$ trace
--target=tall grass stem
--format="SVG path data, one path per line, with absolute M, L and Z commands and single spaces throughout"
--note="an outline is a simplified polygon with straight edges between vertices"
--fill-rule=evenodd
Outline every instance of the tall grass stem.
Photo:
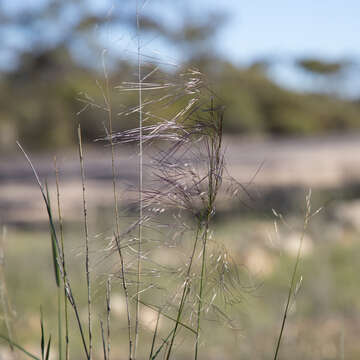
M 122 276 L 122 284 L 126 301 L 126 307 L 128 326 L 129 352 L 129 360 L 132 356 L 132 346 L 131 321 L 129 297 L 128 293 L 124 258 L 120 242 L 120 228 L 119 219 L 118 200 L 116 176 L 115 155 L 115 151 L 112 133 L 113 135 L 112 112 L 109 77 L 108 75 L 104 54 L 103 55 L 103 69 L 105 80 L 105 86 L 104 99 L 108 116 L 108 122 L 110 138 L 111 156 L 112 179 L 113 195 L 114 209 L 115 231 L 114 237 L 116 242 L 117 249 L 120 257 L 120 264 Z M 108 360 L 110 357 L 110 293 L 111 289 L 110 284 L 110 279 L 108 279 L 107 294 L 107 301 L 108 307 L 107 311 L 108 349 Z
M 56 245 L 58 254 L 60 258 L 58 263 L 60 271 L 62 276 L 65 281 L 66 291 L 65 289 L 66 296 L 72 307 L 74 311 L 80 334 L 84 351 L 88 360 L 89 360 L 89 353 L 85 338 L 83 329 L 79 314 L 78 308 L 75 299 L 73 295 L 71 286 L 69 280 L 67 276 L 66 269 L 61 266 L 64 260 L 62 258 L 61 251 L 61 247 L 57 238 L 55 227 L 53 220 L 50 206 L 49 201 L 46 195 L 43 184 L 41 182 L 38 174 L 30 158 L 21 145 L 18 141 L 16 143 L 17 145 L 24 155 L 35 177 L 36 181 L 38 185 L 44 201 L 46 208 L 49 222 L 52 234 L 55 240 Z
M 89 360 L 91 360 L 92 356 L 92 322 L 91 299 L 91 283 L 89 265 L 89 239 L 88 230 L 87 209 L 86 198 L 85 175 L 84 161 L 82 141 L 81 127 L 79 123 L 78 128 L 79 157 L 81 170 L 82 189 L 83 201 L 84 228 L 85 234 L 85 265 L 86 277 L 87 291 L 88 313 L 88 329 L 89 351 Z
M 121 275 L 126 305 L 127 315 L 128 340 L 129 346 L 129 360 L 133 359 L 132 358 L 132 346 L 131 325 L 131 316 L 129 304 L 129 296 L 127 284 L 125 277 L 125 267 L 124 260 L 121 248 L 120 241 L 115 234 L 115 240 L 118 252 L 120 259 L 120 264 L 122 273 Z
M 190 275 L 192 267 L 193 262 L 195 257 L 196 250 L 200 232 L 201 230 L 201 224 L 199 221 L 197 228 L 196 234 L 192 251 L 190 258 L 188 267 L 187 268 L 186 277 L 183 290 L 182 295 L 178 309 L 177 316 L 170 343 L 168 349 L 168 351 L 166 359 L 169 360 L 176 335 L 178 326 L 181 320 L 181 318 L 186 299 L 189 293 L 190 279 Z
M 107 337 L 107 350 L 106 348 L 107 354 L 107 360 L 110 360 L 111 340 L 111 336 L 110 338 L 111 332 L 110 324 L 111 316 L 110 318 L 111 312 L 111 278 L 109 277 L 107 281 L 106 294 L 106 317 Z
M 306 198 L 306 207 L 302 231 L 298 248 L 295 262 L 291 277 L 290 284 L 287 296 L 284 313 L 282 319 L 279 336 L 278 337 L 274 356 L 273 360 L 277 360 L 284 331 L 287 318 L 289 311 L 291 300 L 294 294 L 296 283 L 296 278 L 299 265 L 301 257 L 301 253 L 303 244 L 303 240 L 306 232 L 311 215 L 311 205 L 310 201 L 311 197 L 311 189 Z
M 139 0 L 136 0 L 136 17 L 137 39 L 138 71 L 138 94 L 139 126 L 139 217 L 138 234 L 137 275 L 136 298 L 135 330 L 135 337 L 134 346 L 133 359 L 136 360 L 137 347 L 139 338 L 139 322 L 140 300 L 141 264 L 142 238 L 143 200 L 143 137 L 142 100 L 142 69 L 141 49 L 140 26 L 140 7 Z
M 64 242 L 63 221 L 61 209 L 60 196 L 60 191 L 59 170 L 57 164 L 57 159 L 55 156 L 54 159 L 55 174 L 56 182 L 57 204 L 58 210 L 58 214 L 59 228 L 60 236 L 61 254 L 63 274 L 62 278 L 63 280 L 64 302 L 64 307 L 65 329 L 65 360 L 69 360 L 69 332 L 68 309 L 68 302 L 66 294 L 66 270 L 65 257 Z

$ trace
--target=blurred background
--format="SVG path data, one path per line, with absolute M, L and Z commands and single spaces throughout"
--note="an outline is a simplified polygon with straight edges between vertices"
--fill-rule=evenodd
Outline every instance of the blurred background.
M 137 81 L 137 49 L 139 36 L 144 69 L 157 67 L 162 77 L 171 79 L 189 67 L 199 69 L 226 108 L 224 127 L 228 169 L 232 176 L 249 187 L 242 199 L 224 203 L 218 209 L 215 234 L 232 249 L 233 256 L 244 268 L 253 285 L 236 312 L 241 325 L 240 337 L 227 336 L 217 344 L 206 348 L 208 358 L 218 359 L 239 357 L 245 359 L 267 359 L 273 351 L 293 262 L 301 232 L 306 195 L 312 187 L 313 209 L 323 209 L 311 222 L 304 244 L 304 258 L 301 265 L 303 283 L 290 317 L 282 350 L 284 359 L 359 359 L 360 348 L 356 339 L 360 330 L 359 245 L 360 219 L 360 42 L 359 4 L 354 0 L 347 1 L 345 5 L 336 0 L 291 2 L 283 0 L 269 1 L 192 1 L 148 0 L 141 4 L 140 32 L 136 25 L 135 1 L 79 0 L 0 1 L 0 224 L 3 228 L 2 247 L 6 263 L 1 265 L 1 273 L 7 280 L 7 296 L 11 305 L 2 304 L 5 319 L 10 318 L 15 337 L 30 349 L 38 352 L 36 333 L 39 329 L 38 303 L 47 304 L 49 322 L 53 322 L 51 312 L 55 305 L 49 285 L 52 274 L 45 210 L 31 171 L 16 145 L 16 139 L 29 151 L 42 179 L 47 178 L 55 200 L 53 156 L 57 156 L 61 182 L 63 209 L 66 226 L 70 262 L 74 272 L 80 268 L 77 258 L 82 241 L 81 181 L 77 153 L 77 125 L 81 123 L 86 150 L 86 165 L 91 239 L 95 243 L 105 239 L 112 222 L 111 163 L 109 149 L 95 139 L 104 136 L 107 121 L 102 90 L 106 73 L 109 79 L 115 131 L 137 127 L 136 117 L 118 115 L 137 104 L 137 92 L 119 92 L 120 85 Z M 129 186 L 137 182 L 137 150 L 129 145 L 117 148 L 120 193 L 125 195 Z M 10 349 L 3 342 L 0 346 L 0 359 L 12 358 Z M 274 224 L 280 212 L 286 221 Z M 114 353 L 122 354 L 121 347 L 114 346 Z M 119 309 L 119 319 L 125 316 Z M 124 195 L 124 204 L 130 200 Z

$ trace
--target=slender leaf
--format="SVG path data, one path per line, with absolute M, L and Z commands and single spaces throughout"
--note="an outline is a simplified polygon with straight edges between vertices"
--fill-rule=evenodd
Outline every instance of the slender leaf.
M 55 240 L 56 246 L 59 251 L 59 255 L 61 256 L 61 252 L 59 243 L 56 234 L 55 226 L 53 220 L 50 207 L 45 193 L 44 188 L 34 167 L 29 157 L 19 142 L 15 142 L 23 153 L 29 164 L 33 172 L 42 195 L 46 206 L 49 220 L 50 227 L 53 237 Z M 84 336 L 84 334 L 81 323 L 77 308 L 72 293 L 71 288 L 69 283 L 66 284 L 67 290 L 67 296 L 74 310 L 80 333 L 83 345 L 84 350 L 86 354 L 87 359 L 89 359 L 89 353 Z M 62 274 L 65 280 L 64 268 L 62 269 Z
M 45 344 L 44 326 L 43 323 L 43 315 L 41 305 L 40 307 L 40 316 L 41 334 L 41 359 L 44 360 Z
M 161 311 L 159 310 L 157 315 L 156 324 L 153 336 L 151 348 L 150 353 L 149 359 L 151 360 L 151 359 L 153 355 L 154 348 L 157 336 L 158 331 L 158 327 L 161 313 Z
M 14 342 L 12 340 L 5 336 L 1 334 L 0 333 L 0 338 L 4 340 L 14 347 L 21 351 L 22 352 L 29 357 L 35 360 L 39 360 L 41 359 L 32 354 L 26 350 L 21 346 Z
M 50 355 L 50 350 L 51 338 L 51 334 L 48 341 L 46 353 L 45 360 L 48 360 Z
M 158 348 L 154 355 L 151 359 L 152 360 L 156 359 L 156 358 L 159 354 L 163 347 L 167 342 L 172 334 L 173 334 L 174 330 L 174 328 L 168 335 L 165 340 L 164 339 L 162 345 Z
M 60 285 L 60 273 L 58 261 L 58 254 L 56 245 L 55 232 L 50 229 L 51 237 L 52 256 L 53 262 L 54 270 L 56 285 L 59 289 Z M 46 197 L 49 211 L 49 218 L 51 218 L 51 222 L 53 222 L 53 218 L 52 214 L 51 205 L 47 182 L 45 182 L 46 193 Z
M 62 360 L 63 356 L 62 355 L 62 321 L 61 302 L 61 290 L 59 286 L 57 293 L 58 303 L 58 360 Z M 66 302 L 66 297 L 65 300 Z

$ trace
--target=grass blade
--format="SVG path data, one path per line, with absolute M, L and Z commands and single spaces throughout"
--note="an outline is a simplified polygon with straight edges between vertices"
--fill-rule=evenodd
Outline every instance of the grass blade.
M 151 359 L 153 355 L 154 348 L 157 336 L 158 328 L 161 312 L 160 308 L 157 314 L 156 324 L 153 336 L 151 347 L 149 358 L 149 360 L 151 360 Z
M 55 237 L 56 235 L 55 231 L 50 231 L 51 239 L 52 257 L 54 270 L 55 280 L 57 288 L 58 308 L 58 356 L 59 360 L 62 360 L 62 335 L 61 312 L 61 307 L 60 303 L 61 303 L 60 280 L 60 270 L 59 266 L 60 262 L 60 259 L 58 255 L 56 239 Z M 47 182 L 45 182 L 46 195 L 48 206 L 49 216 L 52 220 L 51 221 L 53 224 L 53 218 L 50 198 L 48 186 Z
M 51 334 L 48 341 L 46 353 L 45 360 L 48 360 L 50 355 L 50 350 L 51 338 Z
M 58 301 L 58 305 L 57 303 L 58 309 L 58 360 L 62 360 L 62 331 L 61 306 L 61 289 L 62 288 L 58 287 L 57 295 Z M 66 302 L 66 297 L 65 300 Z
M 171 335 L 173 334 L 174 330 L 174 328 L 163 341 L 163 342 L 159 348 L 157 350 L 154 355 L 151 359 L 151 360 L 155 360 L 160 353 L 162 349 L 167 343 Z
M 29 157 L 19 142 L 16 143 L 24 155 L 30 166 L 36 179 L 45 203 L 48 215 L 49 222 L 51 230 L 55 240 L 57 249 L 59 255 L 61 252 L 60 245 L 58 241 L 50 207 L 45 193 L 44 188 L 34 167 Z M 71 288 L 70 284 L 66 275 L 65 268 L 62 268 L 62 275 L 65 282 L 66 288 L 65 292 L 68 299 L 73 308 L 80 333 L 84 350 L 86 355 L 86 358 L 89 359 L 89 353 L 87 345 L 85 340 L 84 333 L 80 319 L 77 307 Z M 60 261 L 63 261 L 62 256 L 61 257 Z
M 44 331 L 43 318 L 43 314 L 41 306 L 40 308 L 40 316 L 41 334 L 41 344 L 40 342 L 41 350 L 41 359 L 44 360 L 45 346 L 45 338 Z
M 55 240 L 57 248 L 58 248 L 58 242 L 56 234 L 56 231 L 49 203 L 43 186 L 35 169 L 29 157 L 19 142 L 16 142 L 16 143 L 24 155 L 30 166 L 32 170 L 37 182 L 44 200 L 46 207 L 47 210 L 50 227 L 51 232 L 54 240 Z
M 55 237 L 56 235 L 55 231 L 50 230 L 51 240 L 52 255 L 54 271 L 56 285 L 59 289 L 60 285 L 60 271 L 58 261 L 59 261 L 58 256 L 56 245 L 56 241 Z M 51 222 L 53 222 L 53 219 L 51 205 L 48 187 L 47 181 L 46 183 L 45 181 L 46 197 L 49 210 L 49 217 L 51 218 Z
M 110 358 L 110 347 L 111 349 L 110 342 L 110 336 L 111 332 L 110 327 L 111 304 L 111 281 L 110 276 L 107 281 L 106 294 L 106 312 L 107 316 L 106 317 L 107 337 L 107 360 L 111 359 Z
M 15 348 L 16 348 L 22 352 L 29 357 L 35 360 L 41 360 L 40 358 L 34 355 L 26 350 L 21 346 L 14 342 L 12 340 L 5 336 L 1 334 L 0 333 L 0 338 L 4 340 L 9 343 L 9 344 Z

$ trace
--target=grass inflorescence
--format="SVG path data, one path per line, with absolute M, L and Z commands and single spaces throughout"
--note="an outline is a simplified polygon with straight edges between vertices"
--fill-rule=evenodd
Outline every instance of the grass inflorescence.
M 164 73 L 156 63 L 144 61 L 140 38 L 141 7 L 137 6 L 138 48 L 137 80 L 114 85 L 110 82 L 103 53 L 104 84 L 99 86 L 105 103 L 97 106 L 107 113 L 105 133 L 96 140 L 110 146 L 109 164 L 112 172 L 113 222 L 110 242 L 103 251 L 105 261 L 113 264 L 112 270 L 105 274 L 104 293 L 105 315 L 99 315 L 99 342 L 94 341 L 95 318 L 93 301 L 94 295 L 88 220 L 87 195 L 84 158 L 86 153 L 82 140 L 81 127 L 78 125 L 79 161 L 82 189 L 82 207 L 84 222 L 84 258 L 87 301 L 87 320 L 82 319 L 78 302 L 75 298 L 76 289 L 71 287 L 64 247 L 65 241 L 61 208 L 59 170 L 55 159 L 56 186 L 58 222 L 54 217 L 47 185 L 43 184 L 27 153 L 18 143 L 32 169 L 45 204 L 50 228 L 53 262 L 58 302 L 58 359 L 70 359 L 71 350 L 69 308 L 73 310 L 85 358 L 89 360 L 95 357 L 95 343 L 100 343 L 103 360 L 110 360 L 112 356 L 111 345 L 115 343 L 112 331 L 112 292 L 114 287 L 121 289 L 125 310 L 124 330 L 127 340 L 126 357 L 130 360 L 142 358 L 171 360 L 176 357 L 178 344 L 191 344 L 193 359 L 201 358 L 201 344 L 206 343 L 204 321 L 219 321 L 236 331 L 240 328 L 228 310 L 242 301 L 241 293 L 244 288 L 240 269 L 223 243 L 216 238 L 213 222 L 219 197 L 236 197 L 242 192 L 249 196 L 245 187 L 229 176 L 226 167 L 223 134 L 223 126 L 226 116 L 221 100 L 212 90 L 204 75 L 197 68 L 177 69 L 171 73 Z M 116 151 L 130 144 L 137 145 L 139 182 L 135 188 L 137 199 L 128 212 L 121 213 Z M 277 343 L 274 359 L 278 359 L 278 354 L 288 312 L 294 294 L 301 251 L 301 241 L 291 279 L 285 310 Z M 120 93 L 135 91 L 139 94 L 137 103 L 118 114 L 112 114 L 113 89 Z M 137 118 L 139 126 L 120 132 L 113 131 L 114 120 L 124 117 Z M 51 335 L 46 345 L 43 318 L 41 313 L 41 360 L 50 357 Z M 153 326 L 150 330 L 143 325 L 142 310 L 148 310 L 156 314 Z M 24 354 L 35 359 L 40 359 L 12 341 L 10 328 L 7 323 L 8 335 L 1 337 Z M 138 217 L 125 228 L 121 225 L 120 216 L 136 211 Z M 311 217 L 309 196 L 303 234 Z M 179 257 L 170 264 L 166 257 Z

